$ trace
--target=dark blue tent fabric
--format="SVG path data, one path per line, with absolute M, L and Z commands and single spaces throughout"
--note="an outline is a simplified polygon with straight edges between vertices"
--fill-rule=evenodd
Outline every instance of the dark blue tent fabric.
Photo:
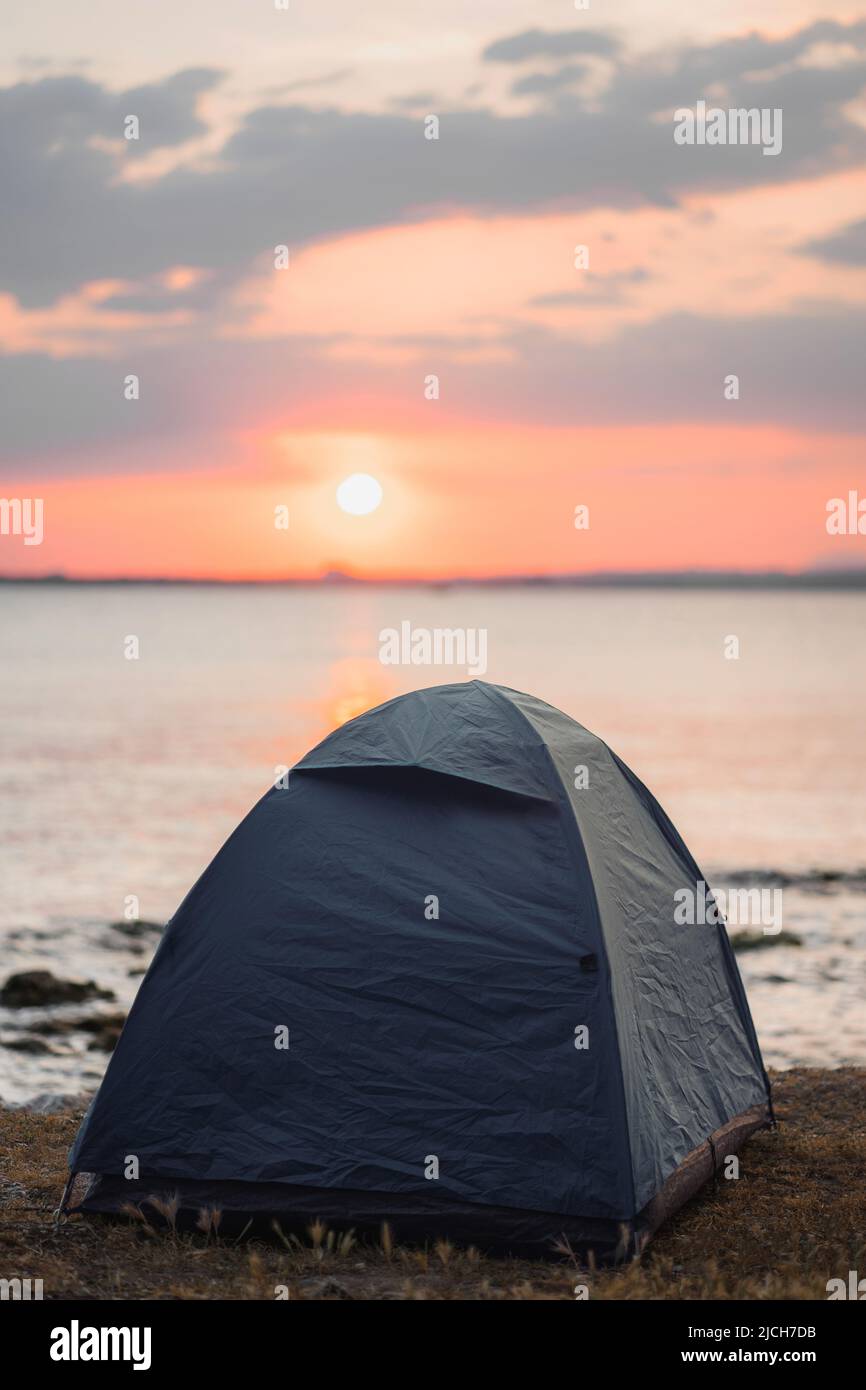
M 70 1153 L 71 1170 L 95 1175 L 90 1207 L 99 1210 L 98 1189 L 120 1193 L 128 1155 L 140 1162 L 140 1190 L 207 1183 L 209 1192 L 245 1192 L 285 1215 L 310 1209 L 351 1226 L 353 1214 L 374 1199 L 377 1212 L 412 1212 L 430 1234 L 463 1230 L 459 1213 L 478 1212 L 481 1237 L 505 1246 L 528 1213 L 541 1213 L 537 1237 L 635 1225 L 706 1142 L 744 1115 L 749 1129 L 767 1119 L 768 1083 L 725 928 L 674 926 L 674 893 L 701 875 L 655 800 L 604 743 L 565 715 L 526 695 L 476 681 L 413 692 L 342 726 L 295 766 L 285 788 L 273 787 L 236 830 L 175 914 L 147 973 L 101 1087 Z M 289 1049 L 274 1046 L 279 1027 L 289 1029 Z

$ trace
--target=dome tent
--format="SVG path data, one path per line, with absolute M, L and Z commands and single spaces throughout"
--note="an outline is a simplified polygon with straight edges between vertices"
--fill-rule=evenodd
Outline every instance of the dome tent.
M 317 1217 L 333 1228 L 374 1234 L 385 1220 L 405 1242 L 442 1236 L 486 1249 L 541 1254 L 564 1241 L 603 1260 L 633 1251 L 771 1116 L 769 1088 L 738 970 L 724 925 L 683 927 L 674 922 L 674 894 L 702 878 L 677 832 L 650 793 L 604 743 L 566 715 L 533 697 L 478 680 L 412 692 L 372 710 L 333 732 L 262 798 L 227 841 L 169 923 L 69 1157 L 77 1210 L 116 1213 L 127 1203 L 177 1196 L 182 1216 L 219 1206 L 224 1230 L 278 1221 L 283 1231 L 302 1231 Z

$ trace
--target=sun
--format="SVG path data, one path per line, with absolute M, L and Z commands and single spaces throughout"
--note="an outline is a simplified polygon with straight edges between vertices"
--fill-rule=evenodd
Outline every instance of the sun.
M 383 497 L 383 490 L 377 479 L 367 473 L 354 473 L 343 480 L 339 485 L 336 492 L 337 502 L 342 511 L 351 515 L 366 515 L 378 509 Z

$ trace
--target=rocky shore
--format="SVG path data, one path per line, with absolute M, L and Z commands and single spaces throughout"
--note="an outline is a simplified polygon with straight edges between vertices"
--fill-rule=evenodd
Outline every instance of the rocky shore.
M 97 1078 L 107 1058 L 100 1063 L 97 1056 L 113 1051 L 125 1021 L 126 1009 L 120 1006 L 116 992 L 92 979 L 65 979 L 44 968 L 17 970 L 0 983 L 0 1049 L 34 1060 L 37 1076 L 39 1058 L 48 1063 L 55 1059 L 62 1072 L 64 1059 L 95 1053 Z M 125 966 L 126 981 L 134 992 L 164 929 L 159 924 L 141 919 L 114 921 L 103 928 L 104 939 L 134 963 Z M 37 1084 L 22 1100 L 6 1096 L 0 1084 L 0 1108 L 18 1108 L 21 1104 L 40 1113 L 63 1111 L 78 1099 L 79 1087 L 74 1084 L 61 1091 L 42 1090 Z M 737 953 L 765 952 L 774 946 L 801 946 L 801 939 L 790 930 L 774 935 L 756 931 L 738 931 L 732 938 Z M 92 1091 L 96 1080 L 89 1082 Z

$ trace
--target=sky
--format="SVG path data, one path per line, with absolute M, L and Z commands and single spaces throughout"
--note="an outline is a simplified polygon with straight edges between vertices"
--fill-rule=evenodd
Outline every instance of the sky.
M 0 499 L 42 499 L 41 545 L 8 527 L 0 537 L 0 575 L 312 578 L 336 570 L 372 578 L 691 569 L 793 570 L 866 564 L 866 537 L 827 533 L 827 501 L 866 489 L 862 374 L 866 293 L 866 9 L 816 0 L 674 3 L 499 0 L 495 3 L 328 0 L 155 0 L 131 10 L 110 0 L 14 4 L 0 68 Z M 677 144 L 674 111 L 706 106 L 781 111 L 782 146 Z M 364 516 L 340 510 L 336 488 L 356 473 L 377 479 L 382 503 Z

